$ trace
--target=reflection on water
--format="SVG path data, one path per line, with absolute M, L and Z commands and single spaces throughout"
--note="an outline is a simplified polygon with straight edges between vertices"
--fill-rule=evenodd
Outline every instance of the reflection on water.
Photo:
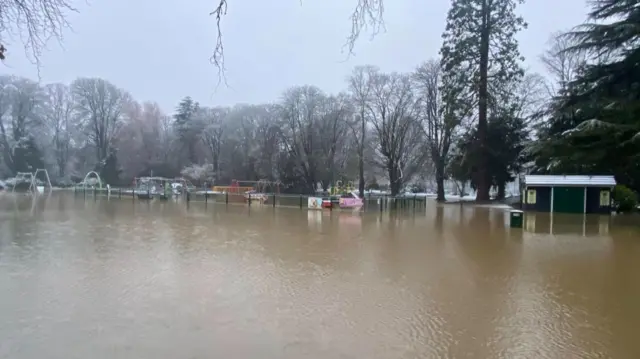
M 554 235 L 565 235 L 600 236 L 608 236 L 610 227 L 613 219 L 608 215 L 561 214 L 541 213 L 526 213 L 524 219 L 524 229 L 529 232 L 542 234 L 546 233 Z
M 639 358 L 640 347 L 634 331 L 640 324 L 640 280 L 640 232 L 623 217 L 593 217 L 526 214 L 524 230 L 508 228 L 505 210 L 453 205 L 431 206 L 418 216 L 389 213 L 337 213 L 279 209 L 192 205 L 188 208 L 179 203 L 75 198 L 61 195 L 36 199 L 6 195 L 0 196 L 0 314 L 0 357 L 9 358 L 308 358 Z

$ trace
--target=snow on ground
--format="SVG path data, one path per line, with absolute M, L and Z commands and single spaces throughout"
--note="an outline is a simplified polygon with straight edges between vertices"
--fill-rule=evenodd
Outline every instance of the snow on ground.
M 446 193 L 445 196 L 447 203 L 468 202 L 472 202 L 476 200 L 476 194 L 462 196 Z M 512 206 L 503 203 L 489 203 L 485 204 L 473 204 L 473 206 L 480 207 L 494 208 L 511 209 Z M 408 197 L 413 197 L 433 199 L 437 198 L 437 194 L 428 192 L 426 193 L 408 193 L 403 194 Z
M 198 190 L 200 191 L 195 191 L 194 194 L 223 194 L 226 193 L 221 191 L 205 190 Z

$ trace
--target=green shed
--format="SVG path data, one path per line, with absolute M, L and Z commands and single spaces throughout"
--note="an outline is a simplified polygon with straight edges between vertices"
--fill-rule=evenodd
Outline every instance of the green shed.
M 577 213 L 581 214 L 596 213 L 611 213 L 611 192 L 616 183 L 614 176 L 564 176 L 542 175 L 526 175 L 524 179 L 524 187 L 521 198 L 523 209 L 529 211 L 560 213 Z

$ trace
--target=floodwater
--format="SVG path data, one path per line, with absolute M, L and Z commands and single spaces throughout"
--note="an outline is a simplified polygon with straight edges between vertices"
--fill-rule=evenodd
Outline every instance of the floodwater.
M 529 215 L 523 230 L 505 228 L 504 210 L 455 206 L 428 206 L 425 213 L 394 215 L 309 212 L 297 209 L 204 205 L 156 202 L 149 204 L 122 199 L 86 199 L 63 195 L 37 200 L 5 194 L 0 199 L 0 358 L 93 358 L 261 358 L 323 359 L 342 358 L 383 359 L 404 358 L 640 358 L 640 233 L 629 218 Z

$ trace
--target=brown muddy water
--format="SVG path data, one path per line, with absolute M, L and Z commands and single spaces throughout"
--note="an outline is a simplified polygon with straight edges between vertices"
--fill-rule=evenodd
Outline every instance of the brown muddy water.
M 529 215 L 523 230 L 506 229 L 504 210 L 430 205 L 424 213 L 414 215 L 314 213 L 301 210 L 190 205 L 156 202 L 149 204 L 124 200 L 86 199 L 57 195 L 33 202 L 27 197 L 4 194 L 0 200 L 0 358 L 36 358 L 134 358 L 138 359 L 177 358 L 319 358 L 387 358 L 640 358 L 640 232 L 635 218 Z

